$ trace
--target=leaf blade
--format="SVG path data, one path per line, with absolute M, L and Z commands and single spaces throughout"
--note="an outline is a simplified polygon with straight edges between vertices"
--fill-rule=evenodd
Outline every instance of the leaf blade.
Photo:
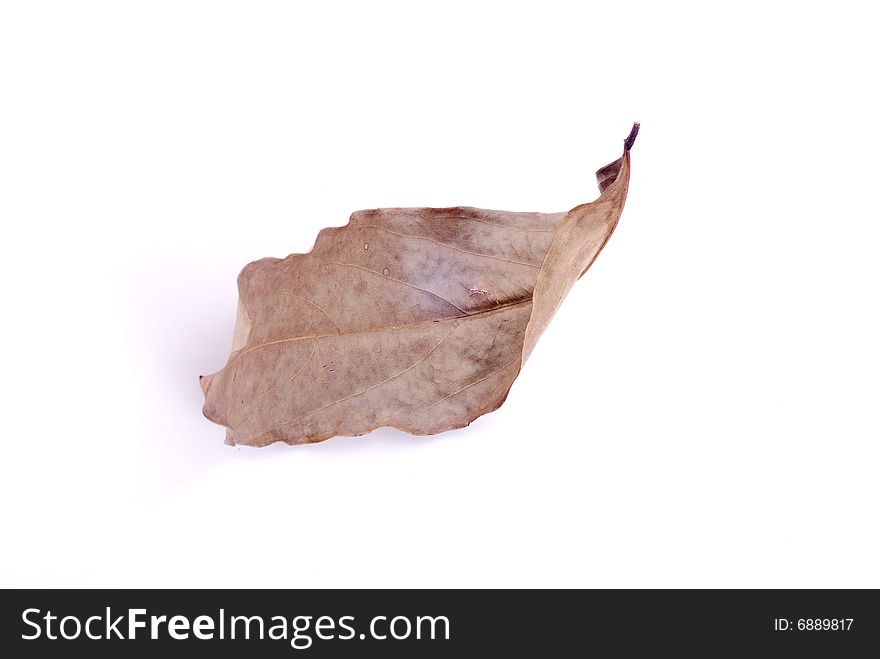
M 263 446 L 280 440 L 292 444 L 318 442 L 336 435 L 359 435 L 386 425 L 414 434 L 431 434 L 460 427 L 501 406 L 528 356 L 570 288 L 595 259 L 611 235 L 623 209 L 629 180 L 629 150 L 621 158 L 596 173 L 603 191 L 597 200 L 563 213 L 518 213 L 470 208 L 389 208 L 355 212 L 345 226 L 322 229 L 311 252 L 249 263 L 239 276 L 239 307 L 231 357 L 222 371 L 202 378 L 206 417 L 227 427 L 227 443 Z

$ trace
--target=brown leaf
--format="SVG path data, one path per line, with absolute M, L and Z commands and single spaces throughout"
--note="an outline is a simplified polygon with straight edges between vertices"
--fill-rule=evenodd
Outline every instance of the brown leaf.
M 637 123 L 626 141 L 622 157 L 596 172 L 602 194 L 596 201 L 559 213 L 515 213 L 468 208 L 389 208 L 354 212 L 347 226 L 321 230 L 310 253 L 263 259 L 245 266 L 238 279 L 240 298 L 231 356 L 223 371 L 200 378 L 206 399 L 203 413 L 210 419 L 228 427 L 227 443 L 262 446 L 278 441 L 295 444 L 321 441 L 336 435 L 359 435 L 387 425 L 414 434 L 431 434 L 462 427 L 500 406 L 535 344 L 574 282 L 587 270 L 610 237 L 622 212 L 629 182 L 629 151 L 638 129 Z

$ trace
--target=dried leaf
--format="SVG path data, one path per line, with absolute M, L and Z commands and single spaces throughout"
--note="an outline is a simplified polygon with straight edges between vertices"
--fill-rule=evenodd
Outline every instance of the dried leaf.
M 624 156 L 596 172 L 602 194 L 596 201 L 559 213 L 514 213 L 468 208 L 391 208 L 355 212 L 346 226 L 321 230 L 310 253 L 258 260 L 246 266 L 238 278 L 240 298 L 231 356 L 223 371 L 200 378 L 206 399 L 203 413 L 210 419 L 228 427 L 227 443 L 263 446 L 280 440 L 292 444 L 316 442 L 338 435 L 359 435 L 387 425 L 414 434 L 431 434 L 462 427 L 500 406 L 535 344 L 574 282 L 587 270 L 609 238 L 622 212 L 629 182 L 630 149 L 639 124 L 625 141 Z

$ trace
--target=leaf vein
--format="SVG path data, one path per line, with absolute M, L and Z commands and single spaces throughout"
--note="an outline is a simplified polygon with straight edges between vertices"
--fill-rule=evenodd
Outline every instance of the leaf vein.
M 459 394 L 467 389 L 487 380 L 496 375 L 515 362 L 520 358 L 516 357 L 502 366 L 496 369 L 484 377 L 463 387 L 456 391 L 438 400 L 429 406 L 418 412 L 417 415 L 421 415 L 434 407 L 444 401 Z
M 328 262 L 337 265 L 351 267 L 366 271 L 388 280 L 394 281 L 412 288 L 429 294 L 442 300 L 463 313 L 467 315 L 466 311 L 462 309 L 446 298 L 432 291 L 420 287 L 400 279 L 395 278 L 357 264 L 328 260 Z
M 462 315 L 444 317 L 411 323 L 375 328 L 369 328 L 345 331 L 337 333 L 313 334 L 301 336 L 287 337 L 272 340 L 250 346 L 239 351 L 227 364 L 225 368 L 229 368 L 238 361 L 246 354 L 256 350 L 279 344 L 303 340 L 336 337 L 367 333 L 404 330 L 434 323 L 460 319 L 478 318 L 491 313 L 502 312 L 508 309 L 531 303 L 532 297 L 471 313 L 466 313 Z
M 446 339 L 460 323 L 456 323 L 445 333 L 438 343 L 433 346 L 427 353 L 409 367 L 393 375 L 388 377 L 380 382 L 344 398 L 333 401 L 313 410 L 309 411 L 295 418 L 276 424 L 279 427 L 293 423 L 307 416 L 324 410 L 332 406 L 342 403 L 369 392 L 401 376 L 410 371 L 426 360 Z
M 307 303 L 321 311 L 339 332 L 343 331 L 341 329 L 327 311 L 322 307 L 316 303 L 306 298 L 296 294 L 291 291 L 284 289 L 276 289 L 278 290 L 255 291 L 253 295 L 285 294 L 303 301 Z
M 282 381 L 270 387 L 265 391 L 245 403 L 249 405 L 270 393 L 272 391 L 296 379 L 305 369 L 311 361 L 317 349 L 318 342 L 316 336 L 312 349 L 307 359 L 303 364 L 301 368 L 296 371 L 293 375 Z
M 358 225 L 357 229 L 370 228 L 375 228 L 400 237 L 410 239 L 426 240 L 440 246 L 462 253 L 475 256 L 503 261 L 508 263 L 526 266 L 532 268 L 539 269 L 540 265 L 510 259 L 500 256 L 466 250 L 457 247 L 434 239 L 427 236 L 421 236 L 399 233 L 380 225 L 370 224 Z

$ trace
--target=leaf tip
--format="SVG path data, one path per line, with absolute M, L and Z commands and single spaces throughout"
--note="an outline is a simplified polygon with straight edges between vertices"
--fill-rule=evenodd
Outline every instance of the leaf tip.
M 634 144 L 640 128 L 640 122 L 634 122 L 632 129 L 627 137 L 624 142 L 625 151 L 629 152 Z

